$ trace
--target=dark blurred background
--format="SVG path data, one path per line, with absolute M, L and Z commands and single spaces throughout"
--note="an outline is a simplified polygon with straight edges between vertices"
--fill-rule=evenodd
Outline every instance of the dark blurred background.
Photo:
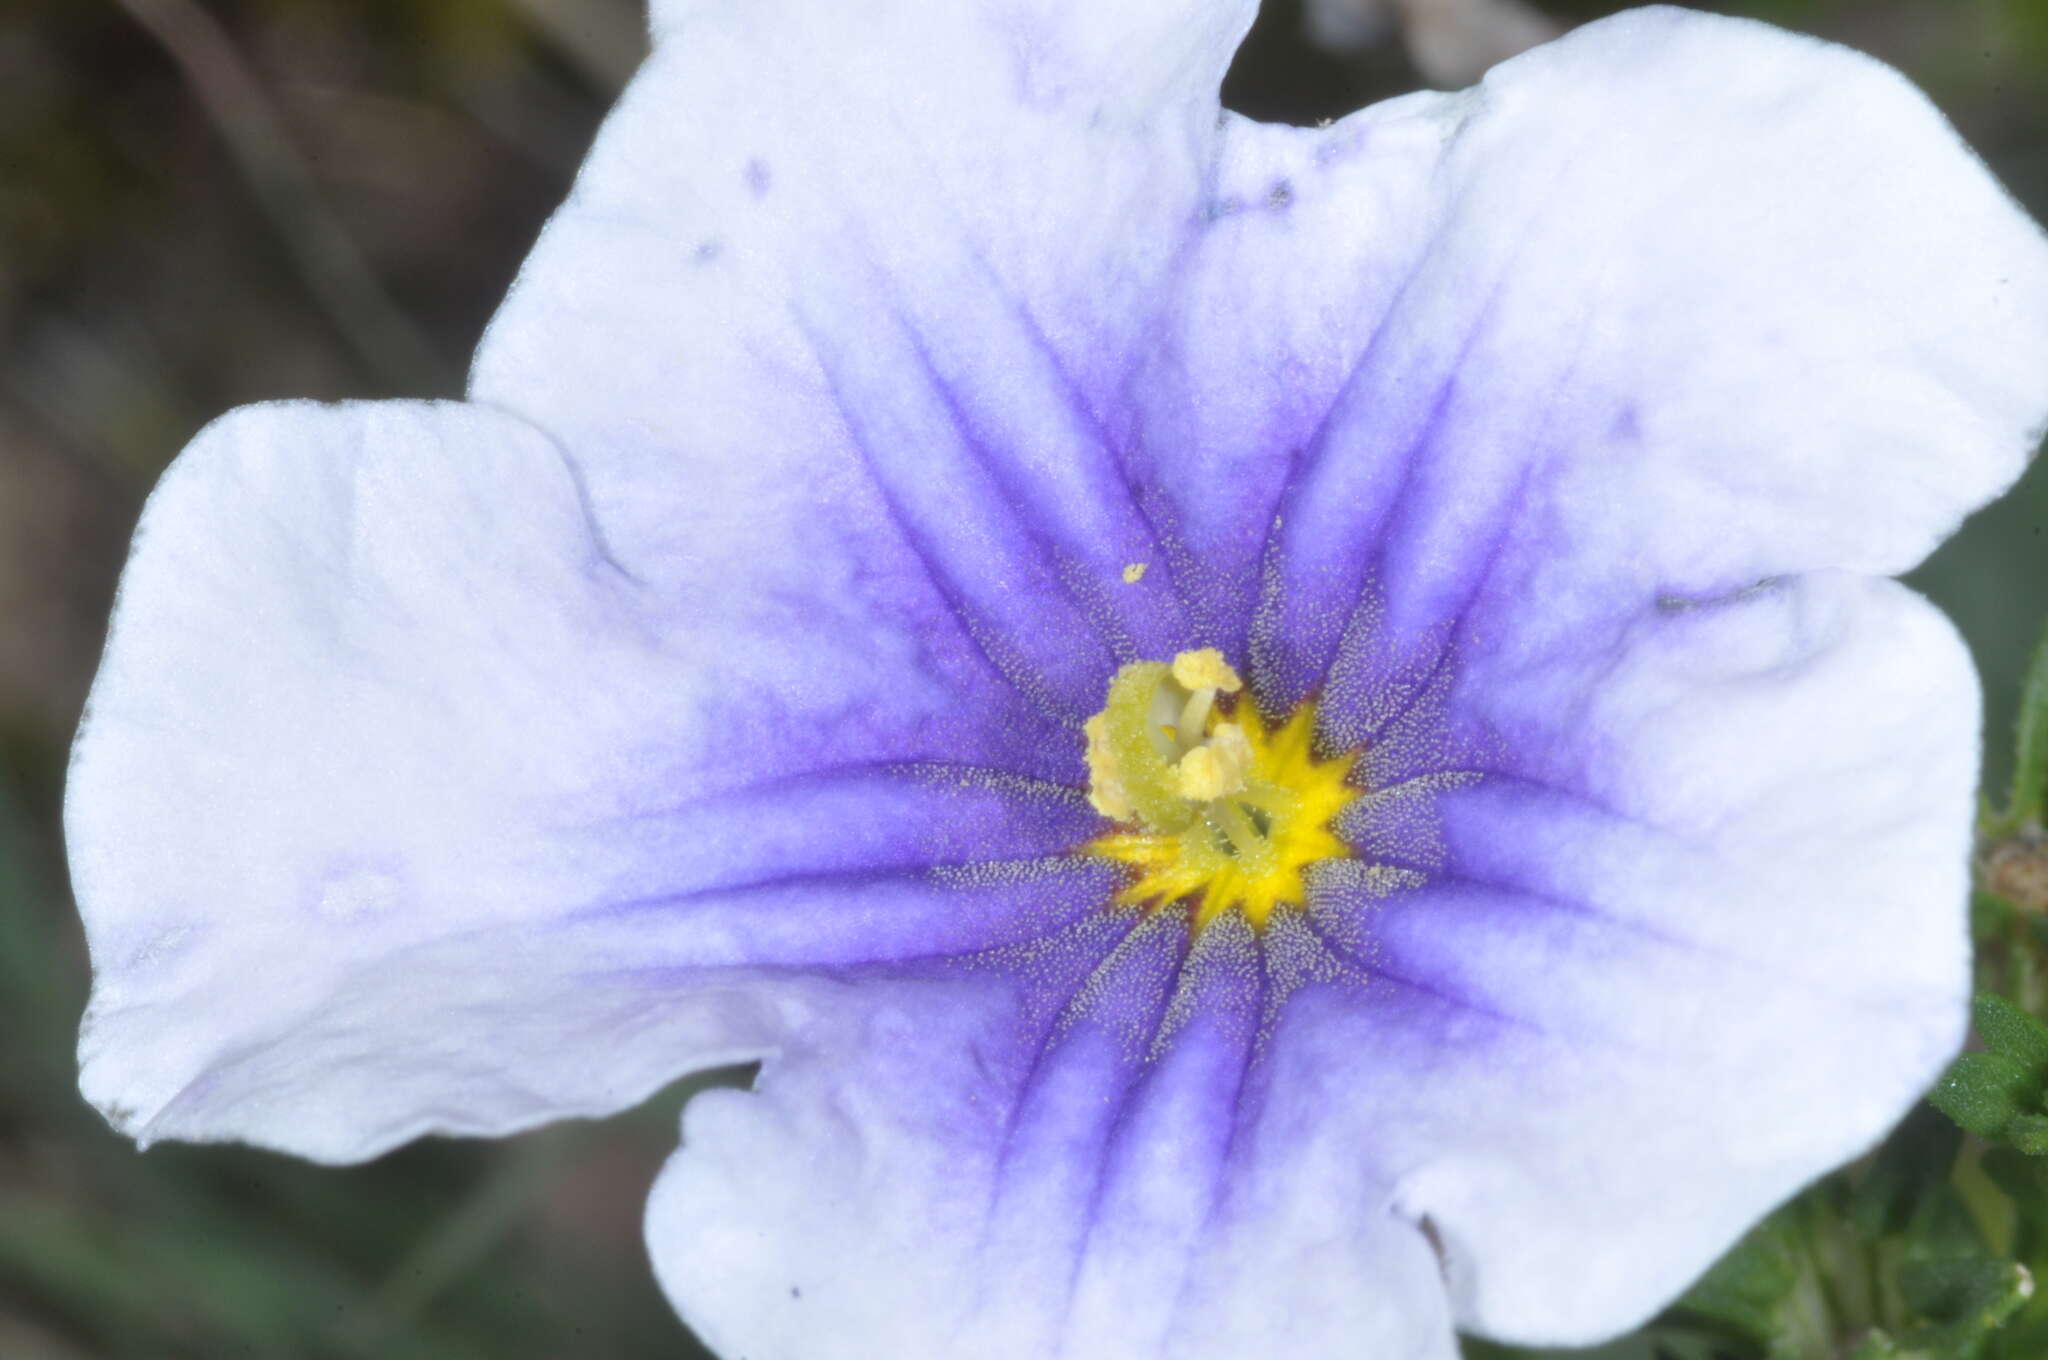
M 458 395 L 467 354 L 644 43 L 637 0 L 0 0 L 0 1357 L 12 1360 L 149 1357 L 621 1357 L 697 1355 L 653 1287 L 639 1239 L 640 1204 L 673 1136 L 682 1087 L 606 1124 L 566 1126 L 503 1143 L 425 1142 L 361 1169 L 327 1170 L 241 1149 L 162 1147 L 139 1156 L 75 1096 L 71 1053 L 88 970 L 66 890 L 58 825 L 65 751 L 96 660 L 113 585 L 142 499 L 167 461 L 206 420 L 235 404 L 277 397 Z M 1420 85 L 1462 86 L 1500 56 L 1618 6 L 1566 0 L 1323 0 L 1271 2 L 1232 72 L 1225 99 L 1252 116 L 1308 123 Z M 2048 212 L 2048 0 L 1758 0 L 1718 6 L 1851 43 L 1903 68 L 1931 94 L 2038 217 Z M 2036 476 L 1981 516 L 1915 578 L 1962 624 L 1982 662 L 1994 734 L 2010 725 L 2021 666 L 2048 601 L 2047 478 Z

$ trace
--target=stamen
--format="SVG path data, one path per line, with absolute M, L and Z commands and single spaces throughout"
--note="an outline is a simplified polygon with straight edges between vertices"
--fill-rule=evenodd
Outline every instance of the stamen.
M 1110 748 L 1106 714 L 1097 713 L 1083 725 L 1087 741 L 1086 758 L 1090 774 L 1090 803 L 1099 812 L 1113 820 L 1128 821 L 1135 815 L 1135 808 L 1120 779 L 1115 758 Z
M 1243 792 L 1255 762 L 1255 753 L 1243 727 L 1235 723 L 1219 723 L 1209 737 L 1208 743 L 1229 775 L 1230 787 L 1227 791 L 1233 793 Z
M 1270 847 L 1265 837 L 1255 828 L 1242 807 L 1232 799 L 1224 798 L 1214 803 L 1209 810 L 1212 820 L 1223 832 L 1228 842 L 1228 849 L 1239 858 L 1248 861 L 1258 861 L 1269 857 Z
M 1173 661 L 1171 671 L 1174 680 L 1189 691 L 1210 687 L 1234 694 L 1242 688 L 1242 680 L 1224 659 L 1220 651 L 1212 647 L 1180 652 Z
M 1176 768 L 1177 781 L 1181 795 L 1192 800 L 1204 802 L 1220 798 L 1234 791 L 1233 784 L 1242 785 L 1241 773 L 1235 780 L 1214 748 L 1199 746 L 1183 755 Z
M 1119 899 L 1139 903 L 1195 902 L 1193 924 L 1199 929 L 1225 910 L 1238 909 L 1260 929 L 1275 909 L 1307 900 L 1303 870 L 1318 860 L 1350 855 L 1351 848 L 1331 829 L 1338 812 L 1358 794 L 1348 780 L 1358 753 L 1320 760 L 1314 750 L 1314 710 L 1305 704 L 1282 728 L 1272 730 L 1248 697 L 1225 710 L 1218 695 L 1242 692 L 1243 681 L 1214 648 L 1181 652 L 1171 663 L 1141 662 L 1124 666 L 1112 681 L 1105 709 L 1085 724 L 1091 805 L 1121 826 L 1096 841 L 1097 852 L 1130 865 L 1137 875 Z
M 1162 684 L 1152 695 L 1147 731 L 1155 748 L 1163 759 L 1171 762 L 1178 758 L 1188 739 L 1185 734 L 1190 730 L 1177 724 L 1180 707 L 1170 689 Z

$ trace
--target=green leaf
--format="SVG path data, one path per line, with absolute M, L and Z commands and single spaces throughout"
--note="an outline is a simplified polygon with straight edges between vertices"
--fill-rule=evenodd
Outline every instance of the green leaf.
M 2033 1113 L 2025 1113 L 2015 1116 L 2007 1125 L 2003 1134 L 2019 1151 L 2031 1156 L 2048 1155 L 2048 1115 Z
M 1847 1360 L 1920 1360 L 1918 1354 L 1902 1349 L 1899 1344 L 1881 1330 L 1874 1330 L 1865 1336 L 1855 1348 L 1847 1354 Z
M 1848 1213 L 1858 1236 L 1869 1239 L 1902 1233 L 1936 1194 L 1946 1188 L 1962 1142 L 1963 1132 L 1952 1118 L 1924 1102 L 1914 1109 L 1879 1149 L 1855 1185 Z
M 2038 1271 L 2048 1262 L 2048 1159 L 2028 1155 L 2014 1148 L 2000 1147 L 1986 1151 L 1979 1164 L 1987 1177 L 2011 1200 L 2013 1209 L 2011 1255 Z M 2048 1353 L 2048 1299 L 2036 1298 L 2001 1329 L 1993 1354 L 2007 1360 L 2035 1360 Z
M 2007 1057 L 2027 1068 L 2037 1079 L 2048 1078 L 2048 1026 L 2006 998 L 1995 993 L 1984 992 L 1977 995 L 1973 1004 L 1973 1016 L 1977 1032 L 1988 1051 Z
M 1973 1258 L 1949 1256 L 1904 1262 L 1899 1271 L 1900 1295 L 1914 1313 L 1935 1322 L 1946 1323 L 1973 1319 L 1987 1300 L 2004 1300 L 2015 1287 L 2009 1263 L 1982 1257 Z
M 1943 1186 L 1931 1197 L 1909 1232 L 1904 1259 L 1911 1262 L 1968 1262 L 2003 1261 L 1990 1253 L 1976 1216 L 1952 1182 Z M 1923 1313 L 1929 1320 L 1942 1321 L 1943 1316 Z
M 1911 1309 L 1937 1323 L 1904 1339 L 1908 1348 L 1944 1360 L 1971 1360 L 1983 1342 L 2025 1303 L 2034 1290 L 2030 1273 L 2016 1262 L 1984 1258 L 1947 1257 L 1908 1262 L 1900 1268 L 1900 1292 Z
M 1802 1243 L 1790 1213 L 1782 1211 L 1759 1224 L 1713 1266 L 1674 1307 L 1674 1314 L 1709 1325 L 1714 1331 L 1766 1353 L 1776 1353 L 1784 1339 L 1786 1307 L 1801 1281 L 1803 1264 Z
M 1899 1300 L 1920 1325 L 1891 1341 L 1902 1360 L 1979 1360 L 1988 1338 L 2022 1307 L 2032 1292 L 2032 1279 L 2025 1266 L 1992 1252 L 1975 1215 L 1953 1183 L 1931 1196 L 1910 1230 L 1896 1280 Z M 2000 1160 L 2008 1177 L 2017 1176 L 2012 1160 L 2026 1161 L 2009 1149 Z
M 2011 1148 L 1992 1148 L 1983 1155 L 1980 1164 L 1984 1172 L 2013 1202 L 2016 1209 L 2023 1218 L 2038 1219 L 2048 1225 L 2048 1166 L 2035 1161 Z
M 1964 1129 L 1984 1137 L 1999 1137 L 2016 1116 L 2030 1111 L 2039 1102 L 2041 1082 L 2036 1074 L 2020 1061 L 1994 1052 L 1972 1052 L 1959 1056 L 1927 1098 Z
M 1972 893 L 1970 913 L 1972 937 L 1979 942 L 2000 936 L 2009 928 L 2018 908 L 2011 901 L 1998 893 L 1980 887 Z
M 2044 634 L 2034 650 L 2022 688 L 2017 733 L 2016 762 L 2007 815 L 2011 823 L 2021 828 L 2040 826 L 2044 807 L 2048 805 L 2048 632 Z
M 1976 1033 L 1986 1048 L 1959 1056 L 1928 1098 L 1966 1130 L 1988 1138 L 2005 1138 L 2035 1155 L 2048 1154 L 2048 1117 L 2044 1117 L 2044 1088 L 2048 1088 L 2048 1026 L 2006 998 L 1989 992 L 1978 994 L 1972 1007 Z

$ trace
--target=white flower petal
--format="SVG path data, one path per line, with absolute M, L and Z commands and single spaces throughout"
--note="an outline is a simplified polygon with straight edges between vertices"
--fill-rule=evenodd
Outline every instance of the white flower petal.
M 470 406 L 398 404 L 252 407 L 213 425 L 168 473 L 146 510 L 72 768 L 66 814 L 74 880 L 95 962 L 95 991 L 80 1043 L 86 1095 L 136 1137 L 241 1138 L 337 1161 L 370 1155 L 425 1130 L 490 1132 L 621 1107 L 686 1070 L 766 1053 L 817 988 L 759 971 L 905 958 L 943 947 L 971 949 L 1042 921 L 1055 876 L 948 894 L 923 866 L 1045 853 L 1072 840 L 1088 816 L 1077 795 L 974 780 L 971 764 L 885 778 L 875 759 L 974 758 L 976 738 L 946 717 L 962 699 L 908 642 L 868 636 L 869 667 L 837 669 L 766 631 L 730 641 L 760 673 L 784 667 L 775 691 L 721 693 L 670 604 L 618 568 L 588 520 L 573 471 L 550 440 L 512 418 Z M 809 728 L 772 700 L 778 691 L 848 718 Z
M 1514 531 L 1499 577 L 1555 610 L 1563 628 L 1622 597 L 1724 593 L 1769 576 L 1819 568 L 1902 572 L 2019 472 L 2048 419 L 2048 244 L 1928 102 L 1895 72 L 1858 53 L 1746 21 L 1663 8 L 1624 12 L 1501 65 L 1474 91 L 1400 98 L 1314 132 L 1230 124 L 1214 193 L 1228 209 L 1191 256 L 1162 353 L 1130 390 L 1143 408 L 1141 443 L 1169 465 L 1168 484 L 1201 489 L 1177 508 L 1191 550 L 1221 583 L 1255 579 L 1265 550 L 1289 559 L 1286 633 L 1313 637 L 1319 613 L 1345 610 L 1369 559 L 1385 574 L 1424 570 L 1505 525 Z
M 712 627 L 794 597 L 845 603 L 838 578 L 927 575 L 1003 654 L 995 663 L 1076 721 L 1097 705 L 1106 654 L 1089 632 L 1108 618 L 1150 653 L 1169 641 L 1157 623 L 1116 617 L 1145 604 L 1162 615 L 1171 578 L 1122 465 L 1120 391 L 1179 253 L 1196 230 L 1218 125 L 1217 84 L 1252 5 L 1162 0 L 1109 4 L 881 1 L 829 5 L 776 1 L 667 6 L 655 55 L 606 127 L 568 203 L 552 223 L 477 355 L 471 396 L 530 416 L 571 447 L 609 540 L 637 575 L 666 586 L 745 576 L 759 588 L 693 610 Z M 1124 589 L 1121 571 L 1139 561 L 1157 568 L 1140 588 Z M 792 541 L 807 551 L 763 564 L 763 548 Z
M 1970 662 L 1945 618 L 1891 581 L 1822 575 L 1643 623 L 1619 654 L 1511 674 L 1478 661 L 1467 674 L 1525 774 L 1476 783 L 1442 796 L 1445 871 L 1417 894 L 1389 899 L 1359 925 L 1379 965 L 1507 1019 L 1487 1043 L 1408 1044 L 1342 1023 L 1298 1033 L 1305 1051 L 1285 1060 L 1354 1070 L 1358 1104 L 1341 1115 L 1401 1173 L 1399 1203 L 1440 1234 L 1461 1326 L 1514 1341 L 1582 1344 L 1637 1324 L 1679 1292 L 1747 1226 L 1813 1176 L 1868 1149 L 1936 1077 L 1963 1035 L 1970 984 L 1967 902 L 1978 709 Z
M 1449 1360 L 1456 1352 L 1436 1259 L 1422 1233 L 1393 1213 L 1375 1162 L 1297 1105 L 1235 1135 L 1243 1040 L 1189 1029 L 1155 1062 L 1134 1064 L 1089 1021 L 1021 1048 L 1013 1001 L 948 983 L 870 1015 L 864 1027 L 804 1036 L 800 1056 L 768 1063 L 755 1093 L 710 1092 L 686 1110 L 682 1149 L 661 1176 L 649 1207 L 648 1236 L 658 1275 L 684 1317 L 715 1351 L 760 1360 L 866 1360 L 877 1355 L 973 1356 L 978 1360 L 1229 1360 L 1256 1354 Z

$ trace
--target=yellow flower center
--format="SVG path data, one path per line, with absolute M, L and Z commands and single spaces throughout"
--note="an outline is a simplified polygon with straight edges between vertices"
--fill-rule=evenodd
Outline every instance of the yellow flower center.
M 1361 791 L 1348 783 L 1358 752 L 1320 760 L 1313 749 L 1314 705 L 1306 702 L 1278 728 L 1268 729 L 1237 674 L 1214 648 L 1178 654 L 1173 663 L 1145 662 L 1124 666 L 1112 681 L 1106 707 L 1086 723 L 1091 804 L 1120 827 L 1088 843 L 1085 852 L 1127 865 L 1134 871 L 1118 902 L 1158 905 L 1190 901 L 1196 930 L 1235 907 L 1258 930 L 1281 908 L 1306 901 L 1305 870 L 1316 862 L 1353 854 L 1331 828 L 1336 817 Z

